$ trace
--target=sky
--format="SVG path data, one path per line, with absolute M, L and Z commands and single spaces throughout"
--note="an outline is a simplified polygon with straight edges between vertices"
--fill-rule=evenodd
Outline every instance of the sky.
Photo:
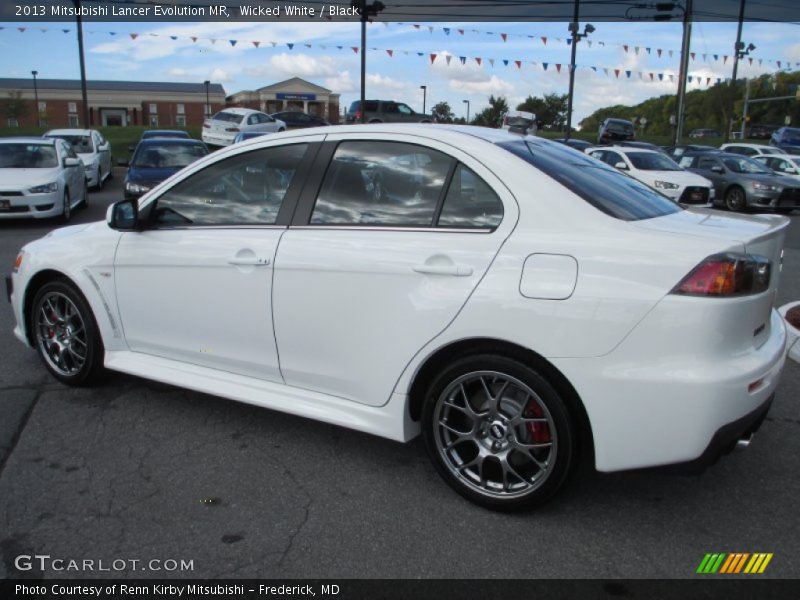
M 359 98 L 360 56 L 351 49 L 360 43 L 359 24 L 327 22 L 235 23 L 100 23 L 84 23 L 87 78 L 94 79 L 201 82 L 207 79 L 223 85 L 227 94 L 268 85 L 297 75 L 341 94 L 342 108 Z M 468 99 L 472 116 L 486 106 L 490 94 L 505 96 L 513 108 L 528 96 L 568 92 L 570 50 L 566 23 L 457 23 L 419 23 L 368 25 L 367 60 L 367 97 L 403 101 L 421 112 L 423 96 L 420 86 L 427 85 L 427 110 L 438 101 L 447 101 L 457 116 L 465 116 Z M 573 120 L 575 124 L 598 108 L 614 104 L 635 104 L 649 97 L 676 93 L 682 29 L 680 23 L 595 23 L 596 30 L 578 46 Z M 0 77 L 28 77 L 35 68 L 41 78 L 79 78 L 78 53 L 74 23 L 0 23 L 0 70 Z M 774 72 L 788 65 L 800 70 L 800 25 L 777 23 L 744 23 L 743 41 L 757 45 L 749 60 L 740 62 L 740 78 Z M 731 77 L 737 23 L 694 23 L 691 50 L 696 53 L 688 72 L 695 77 L 689 89 L 705 89 L 706 80 Z

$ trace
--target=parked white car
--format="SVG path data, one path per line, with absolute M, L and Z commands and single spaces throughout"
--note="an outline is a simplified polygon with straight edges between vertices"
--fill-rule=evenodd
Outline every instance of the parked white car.
M 113 176 L 113 168 L 110 142 L 106 140 L 99 131 L 86 129 L 56 129 L 45 132 L 44 137 L 49 138 L 58 138 L 66 140 L 83 163 L 89 187 L 101 188 L 105 181 Z
M 758 162 L 781 175 L 788 176 L 795 178 L 800 179 L 800 156 L 785 154 L 780 155 L 762 155 L 753 158 Z
M 752 157 L 764 155 L 785 155 L 786 153 L 779 148 L 763 144 L 743 143 L 727 143 L 720 146 L 721 151 Z
M 536 135 L 538 128 L 535 114 L 530 112 L 515 110 L 510 110 L 503 114 L 501 119 L 500 128 L 504 130 L 523 135 Z
M 81 204 L 86 204 L 88 199 L 86 179 L 83 164 L 67 142 L 60 139 L 10 137 L 0 139 L 0 219 L 61 217 L 67 222 L 71 217 L 72 209 Z
M 686 170 L 665 154 L 656 151 L 634 147 L 615 146 L 589 148 L 585 152 L 589 155 L 602 161 L 609 165 L 622 171 L 667 196 L 683 204 L 695 206 L 711 206 L 715 196 L 714 187 L 708 179 Z
M 274 133 L 286 131 L 286 125 L 283 121 L 276 119 L 265 113 L 250 109 L 233 107 L 222 110 L 209 119 L 205 120 L 202 131 L 202 141 L 208 145 L 219 146 L 227 146 L 233 144 L 237 135 L 241 132 L 251 132 Z
M 292 132 L 245 141 L 196 161 L 136 200 L 123 200 L 109 207 L 106 222 L 61 229 L 22 248 L 8 283 L 18 339 L 37 350 L 47 370 L 63 384 L 90 383 L 103 367 L 407 442 L 422 432 L 433 463 L 450 486 L 472 501 L 498 510 L 530 507 L 551 498 L 583 455 L 602 472 L 686 462 L 703 466 L 757 429 L 768 410 L 784 364 L 785 328 L 773 305 L 788 218 L 773 215 L 745 216 L 684 209 L 634 179 L 558 143 L 479 127 L 381 124 Z M 742 472 L 756 486 L 758 473 Z

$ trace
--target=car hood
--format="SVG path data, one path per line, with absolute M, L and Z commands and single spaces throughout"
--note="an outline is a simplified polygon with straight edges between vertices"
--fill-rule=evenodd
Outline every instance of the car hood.
M 92 224 L 83 224 L 67 226 L 56 229 L 50 232 L 45 236 L 46 238 L 59 237 L 65 237 L 79 233 L 85 230 L 91 226 L 96 226 L 97 223 Z
M 170 168 L 130 168 L 126 177 L 129 182 L 142 184 L 147 183 L 154 184 L 162 182 L 182 168 L 172 167 Z
M 689 186 L 711 187 L 711 182 L 701 175 L 687 171 L 640 171 L 643 177 L 647 177 L 649 181 L 666 181 L 672 183 L 678 184 L 684 187 Z
M 60 170 L 57 166 L 50 168 L 6 168 L 0 169 L 0 189 L 7 189 L 11 190 L 28 188 L 49 183 L 58 180 L 60 174 Z

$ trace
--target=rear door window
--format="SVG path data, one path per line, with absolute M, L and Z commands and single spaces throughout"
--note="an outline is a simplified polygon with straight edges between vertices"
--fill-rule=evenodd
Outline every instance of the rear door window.
M 448 190 L 437 224 L 439 227 L 458 228 L 496 228 L 502 220 L 503 214 L 503 205 L 501 200 L 490 186 L 470 169 L 462 164 L 458 164 Z

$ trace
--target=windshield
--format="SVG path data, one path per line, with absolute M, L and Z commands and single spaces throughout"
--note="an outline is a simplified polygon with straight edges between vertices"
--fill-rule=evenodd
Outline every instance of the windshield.
M 800 142 L 800 129 L 785 129 L 782 137 L 785 141 L 792 142 Z
M 241 123 L 244 115 L 228 112 L 221 112 L 216 114 L 213 118 L 213 120 L 227 122 L 237 124 Z
M 751 174 L 769 174 L 770 172 L 757 162 L 751 159 L 744 157 L 726 157 L 722 159 L 725 166 L 730 170 L 736 173 Z
M 642 152 L 627 152 L 627 156 L 635 168 L 642 170 L 669 171 L 679 171 L 683 169 L 674 161 L 670 158 L 660 153 Z
M 64 140 L 70 144 L 74 152 L 79 153 L 90 153 L 94 152 L 93 144 L 90 136 L 78 135 L 50 135 L 45 137 Z
M 57 154 L 54 145 L 15 143 L 0 144 L 0 168 L 53 168 L 58 166 Z
M 498 145 L 527 162 L 564 186 L 604 213 L 621 220 L 632 221 L 653 218 L 675 213 L 682 210 L 676 203 L 636 180 L 594 159 L 556 143 L 533 142 L 523 139 L 516 141 L 503 142 Z
M 207 150 L 201 144 L 167 144 L 161 145 L 149 144 L 144 146 L 140 146 L 131 164 L 135 168 L 148 168 L 161 169 L 174 168 L 178 169 L 184 167 L 207 154 Z

